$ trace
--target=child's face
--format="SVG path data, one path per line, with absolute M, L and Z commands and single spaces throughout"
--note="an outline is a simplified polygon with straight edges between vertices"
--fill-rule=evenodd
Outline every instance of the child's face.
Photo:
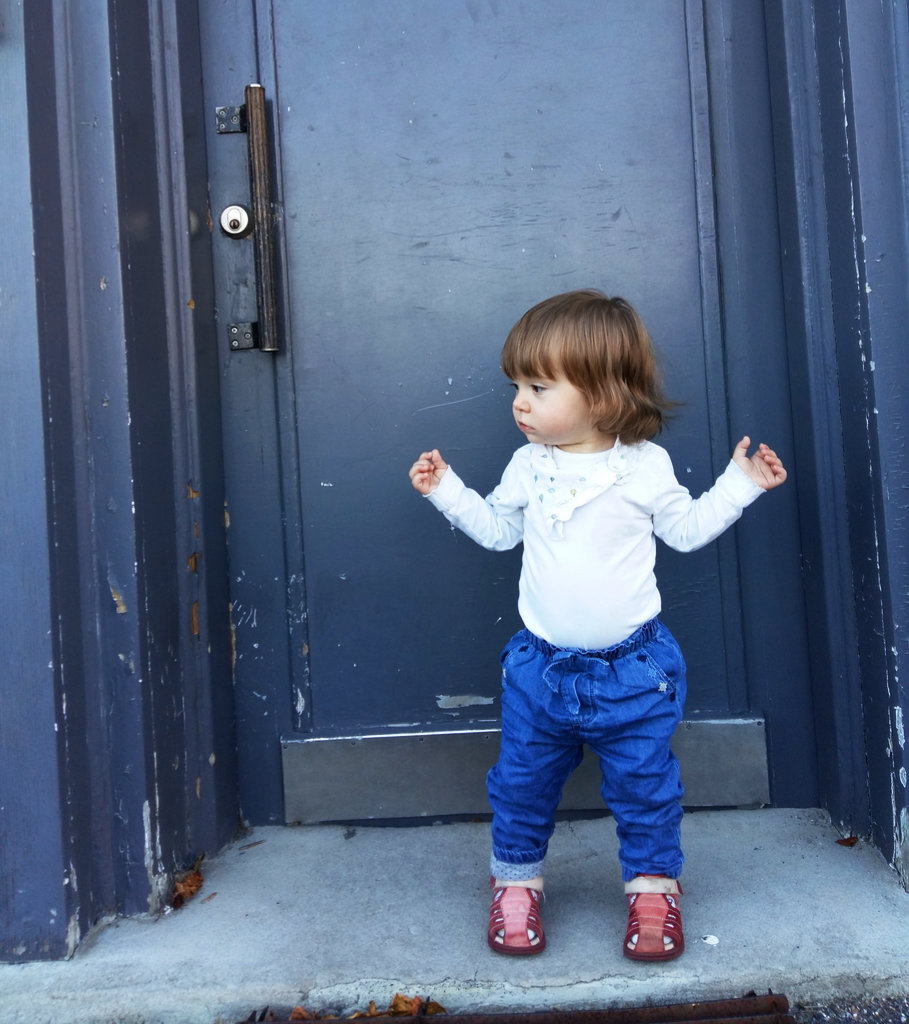
M 513 412 L 517 426 L 531 442 L 556 446 L 564 451 L 585 452 L 603 451 L 611 448 L 615 441 L 614 436 L 603 434 L 596 427 L 585 396 L 563 376 L 553 379 L 520 377 L 512 381 L 515 392 Z

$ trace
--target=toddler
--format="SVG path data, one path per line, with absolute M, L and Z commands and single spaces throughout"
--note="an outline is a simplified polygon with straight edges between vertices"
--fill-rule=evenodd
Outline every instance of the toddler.
M 679 646 L 659 617 L 661 601 L 654 573 L 656 536 L 678 551 L 692 551 L 714 540 L 763 492 L 784 483 L 787 473 L 775 452 L 762 443 L 749 458 L 750 438 L 743 437 L 714 487 L 695 500 L 676 479 L 667 452 L 649 440 L 659 432 L 665 408 L 649 334 L 633 308 L 623 300 L 588 289 L 555 296 L 531 308 L 509 332 L 501 364 L 515 391 L 512 414 L 527 443 L 516 451 L 496 488 L 485 499 L 467 487 L 436 449 L 424 452 L 409 470 L 412 485 L 468 536 L 488 549 L 505 550 L 523 542 L 518 608 L 524 626 L 502 651 L 502 723 L 500 756 L 486 779 L 493 816 L 491 870 L 493 893 L 487 936 L 490 948 L 506 955 L 542 953 L 546 943 L 541 917 L 544 861 L 564 783 L 580 762 L 585 742 L 600 760 L 603 799 L 615 817 L 629 916 L 622 952 L 637 960 L 669 960 L 684 951 L 678 880 L 683 862 L 680 840 L 682 784 L 670 740 L 683 714 L 687 673 Z

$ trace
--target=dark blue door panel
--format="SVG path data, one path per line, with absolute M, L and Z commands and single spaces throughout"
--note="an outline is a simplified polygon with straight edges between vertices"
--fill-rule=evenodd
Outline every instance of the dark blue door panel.
M 467 712 L 443 707 L 443 698 L 476 696 L 496 701 L 476 706 L 482 718 L 497 706 L 497 651 L 515 625 L 516 559 L 480 552 L 410 493 L 405 471 L 418 451 L 437 445 L 464 477 L 481 490 L 489 489 L 521 439 L 510 420 L 509 389 L 497 365 L 504 335 L 525 308 L 549 294 L 590 284 L 627 297 L 641 309 L 665 355 L 670 389 L 688 404 L 670 438 L 685 455 L 679 472 L 697 488 L 712 477 L 707 431 L 697 203 L 693 150 L 688 44 L 683 5 L 630 2 L 474 6 L 446 3 L 365 4 L 332 2 L 275 5 L 275 40 L 290 322 L 295 359 L 314 730 L 325 732 L 463 720 Z M 715 550 L 684 562 L 685 595 L 696 594 L 698 628 L 688 645 L 705 707 L 726 708 L 722 645 L 698 644 L 698 635 L 723 636 Z
M 786 452 L 788 392 L 775 389 L 768 418 L 752 380 L 787 381 L 784 349 L 777 344 L 760 365 L 750 332 L 780 317 L 773 189 L 758 192 L 772 167 L 760 5 L 735 6 L 735 33 L 725 29 L 725 7 L 705 25 L 699 2 L 624 0 L 507 4 L 346 0 L 241 4 L 233 12 L 244 31 L 226 33 L 223 4 L 205 13 L 209 106 L 240 101 L 247 81 L 265 84 L 273 124 L 282 352 L 276 356 L 223 348 L 241 781 L 245 811 L 263 821 L 281 817 L 279 745 L 297 739 L 494 728 L 498 718 L 498 652 L 514 628 L 519 552 L 492 555 L 454 531 L 408 486 L 407 469 L 418 452 L 434 445 L 482 493 L 492 488 L 521 437 L 513 426 L 499 355 L 506 332 L 525 309 L 547 295 L 587 285 L 624 296 L 642 312 L 661 354 L 669 394 L 682 404 L 663 438 L 683 483 L 699 493 L 723 470 L 736 432 L 774 425 L 774 445 Z M 681 640 L 690 667 L 688 717 L 778 716 L 786 742 L 806 736 L 808 679 L 796 664 L 782 699 L 772 664 L 750 658 L 746 639 L 780 618 L 788 647 L 803 648 L 792 505 L 784 511 L 786 597 L 776 609 L 749 596 L 774 589 L 749 577 L 743 581 L 735 532 L 698 554 L 658 556 L 665 618 Z M 215 235 L 223 324 L 256 316 L 249 246 Z M 213 213 L 243 198 L 246 171 L 241 140 L 214 138 L 211 142 Z M 750 265 L 721 276 L 722 247 Z

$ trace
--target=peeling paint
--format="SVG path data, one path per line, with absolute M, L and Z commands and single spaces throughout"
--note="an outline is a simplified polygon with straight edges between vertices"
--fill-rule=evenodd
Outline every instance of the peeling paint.
M 905 737 L 903 715 L 903 708 L 899 705 L 894 706 L 894 725 L 897 739 L 900 749 L 905 749 Z
M 254 607 L 246 608 L 240 603 L 233 603 L 231 607 L 233 627 L 248 626 L 254 629 L 257 628 L 257 612 Z
M 236 630 L 236 626 L 233 615 L 234 606 L 231 601 L 228 605 L 229 617 L 229 641 L 231 668 L 232 675 L 235 675 L 237 659 Z
M 899 822 L 896 832 L 896 840 L 894 854 L 894 866 L 897 871 L 904 889 L 909 890 L 909 808 L 903 808 L 900 813 Z
M 67 959 L 73 956 L 80 941 L 82 936 L 78 918 L 78 913 L 74 913 L 68 920 L 66 938 L 66 955 Z
M 127 606 L 118 588 L 111 582 L 109 582 L 110 593 L 113 599 L 117 614 L 127 614 Z
M 451 709 L 472 706 L 481 706 L 494 704 L 495 698 L 468 694 L 451 696 L 445 695 L 437 695 L 436 701 L 437 705 L 440 709 Z
M 157 831 L 153 835 L 150 804 L 147 799 L 143 804 L 143 823 L 145 838 L 145 866 L 149 889 L 149 913 L 158 913 L 166 904 L 166 899 L 169 886 L 166 874 L 161 870 L 162 858 L 160 835 Z

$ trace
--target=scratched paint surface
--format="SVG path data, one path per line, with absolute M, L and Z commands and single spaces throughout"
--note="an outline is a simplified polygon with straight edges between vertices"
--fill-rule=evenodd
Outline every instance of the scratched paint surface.
M 283 158 L 283 214 L 289 260 L 303 516 L 305 574 L 313 690 L 310 726 L 317 732 L 341 732 L 401 722 L 443 726 L 498 716 L 497 652 L 518 624 L 515 608 L 519 552 L 491 556 L 454 532 L 410 491 L 405 472 L 416 452 L 437 445 L 464 476 L 485 494 L 518 444 L 498 359 L 506 331 L 526 307 L 548 294 L 591 284 L 628 297 L 641 306 L 657 335 L 672 343 L 668 355 L 691 403 L 679 434 L 705 432 L 696 197 L 693 175 L 688 52 L 683 10 L 636 2 L 571 4 L 554 19 L 551 5 L 322 3 L 275 5 L 279 93 L 276 102 Z M 721 611 L 710 585 L 716 561 L 710 555 L 687 562 L 680 600 L 715 622 Z M 707 481 L 706 446 L 691 455 L 697 482 Z
M 301 556 L 287 571 L 305 581 L 305 615 L 310 691 L 288 684 L 284 704 L 303 730 L 320 735 L 356 734 L 401 726 L 440 729 L 498 719 L 498 652 L 519 624 L 515 607 L 520 551 L 496 555 L 481 550 L 450 527 L 411 491 L 405 473 L 417 452 L 436 445 L 466 479 L 485 494 L 522 440 L 515 430 L 498 358 L 507 330 L 525 309 L 548 294 L 593 284 L 638 305 L 661 348 L 674 393 L 687 403 L 672 429 L 682 476 L 693 490 L 712 481 L 707 415 L 707 390 L 723 394 L 723 379 L 707 379 L 699 251 L 709 214 L 698 203 L 711 185 L 696 179 L 692 130 L 693 78 L 704 74 L 703 39 L 691 39 L 682 6 L 636 0 L 581 0 L 570 5 L 481 3 L 371 4 L 321 1 L 274 5 L 275 117 L 280 155 L 280 225 L 286 250 L 293 393 L 279 428 L 300 472 Z M 728 708 L 724 654 L 709 638 L 723 635 L 717 554 L 708 550 L 661 570 L 679 613 L 675 624 L 701 681 L 700 707 Z M 285 669 L 268 665 L 267 622 L 246 595 L 246 586 L 271 587 L 234 547 L 238 587 L 233 615 L 244 710 L 253 719 L 276 714 L 272 701 L 258 699 Z

